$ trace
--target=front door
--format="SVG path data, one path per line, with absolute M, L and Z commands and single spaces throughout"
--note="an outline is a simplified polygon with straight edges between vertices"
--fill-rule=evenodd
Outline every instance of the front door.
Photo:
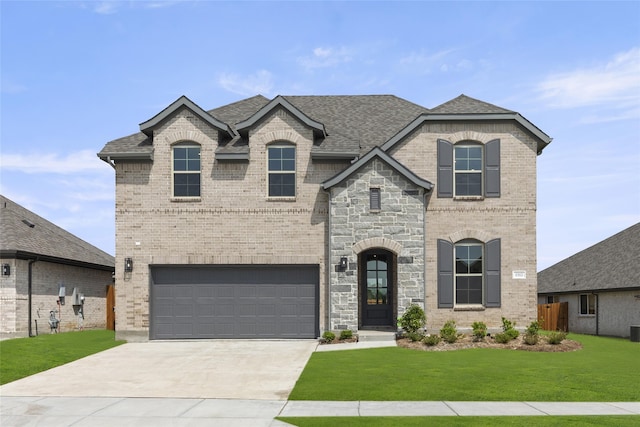
M 373 326 L 393 326 L 393 301 L 394 297 L 393 292 L 393 273 L 392 269 L 393 259 L 393 255 L 387 251 L 378 249 L 367 251 L 361 254 L 360 262 L 360 266 L 362 290 L 361 294 L 362 322 L 362 327 Z

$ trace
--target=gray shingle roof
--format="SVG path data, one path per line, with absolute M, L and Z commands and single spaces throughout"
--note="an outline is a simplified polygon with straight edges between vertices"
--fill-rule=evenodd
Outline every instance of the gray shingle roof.
M 640 288 L 640 223 L 638 223 L 538 273 L 538 294 L 563 293 Z
M 438 114 L 489 114 L 510 113 L 514 113 L 514 111 L 508 110 L 489 103 L 472 98 L 462 94 L 461 95 L 436 107 L 431 109 L 431 113 Z
M 551 139 L 515 112 L 462 95 L 431 110 L 392 95 L 340 95 L 338 96 L 284 96 L 274 98 L 285 100 L 312 122 L 324 126 L 327 135 L 323 138 L 319 138 L 312 150 L 312 157 L 334 157 L 353 158 L 366 153 L 376 146 L 381 146 L 404 129 L 418 117 L 422 116 L 437 120 L 439 115 L 446 119 L 456 115 L 464 116 L 473 115 L 496 115 L 496 119 L 517 119 L 519 123 L 541 138 L 540 147 L 543 148 Z M 237 123 L 254 123 L 250 120 L 258 111 L 274 101 L 259 95 L 207 111 L 211 116 L 229 126 L 235 134 Z M 152 160 L 153 150 L 152 142 L 140 131 L 139 133 L 108 142 L 98 155 L 102 160 L 124 158 L 138 158 L 145 155 Z M 248 155 L 249 149 L 247 141 L 241 136 L 237 136 L 217 148 L 217 154 L 232 155 Z
M 39 255 L 47 258 L 60 260 L 62 262 L 67 261 L 74 264 L 81 264 L 105 270 L 111 270 L 115 267 L 114 257 L 99 249 L 12 201 L 4 196 L 0 195 L 0 227 L 1 245 L 0 249 L 4 257 L 32 255 Z

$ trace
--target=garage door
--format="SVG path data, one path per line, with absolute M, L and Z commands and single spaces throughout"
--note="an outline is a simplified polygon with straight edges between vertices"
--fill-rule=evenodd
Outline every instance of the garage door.
M 150 339 L 255 338 L 316 338 L 319 332 L 318 317 L 319 267 L 311 265 L 290 265 L 264 266 L 156 266 L 151 268 L 150 301 Z

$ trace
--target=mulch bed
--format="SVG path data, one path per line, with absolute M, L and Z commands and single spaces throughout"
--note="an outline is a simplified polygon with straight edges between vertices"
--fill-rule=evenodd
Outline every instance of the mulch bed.
M 421 342 L 414 342 L 407 338 L 399 338 L 397 341 L 397 346 L 412 349 L 426 351 L 448 351 L 475 348 L 493 348 L 541 352 L 565 352 L 574 351 L 582 349 L 581 343 L 572 340 L 566 339 L 559 344 L 549 344 L 545 336 L 540 336 L 539 342 L 534 345 L 529 345 L 523 342 L 522 333 L 517 338 L 505 344 L 498 343 L 491 337 L 486 337 L 484 341 L 474 342 L 471 335 L 465 335 L 460 338 L 454 343 L 447 343 L 443 341 L 434 346 L 428 346 Z

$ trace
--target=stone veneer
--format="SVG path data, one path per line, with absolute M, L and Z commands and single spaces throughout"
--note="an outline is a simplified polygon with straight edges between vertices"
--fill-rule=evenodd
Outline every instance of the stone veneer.
M 411 303 L 424 301 L 424 219 L 425 215 L 424 190 L 409 181 L 380 159 L 375 158 L 351 176 L 331 189 L 330 202 L 330 261 L 330 316 L 329 329 L 338 330 L 348 329 L 358 330 L 361 325 L 359 320 L 358 257 L 365 249 L 382 248 L 390 251 L 396 255 L 397 263 L 396 273 L 397 289 L 394 299 L 395 306 L 393 323 Z M 372 212 L 369 203 L 370 188 L 381 188 L 381 210 Z M 335 271 L 342 257 L 348 257 L 348 268 L 343 271 Z

